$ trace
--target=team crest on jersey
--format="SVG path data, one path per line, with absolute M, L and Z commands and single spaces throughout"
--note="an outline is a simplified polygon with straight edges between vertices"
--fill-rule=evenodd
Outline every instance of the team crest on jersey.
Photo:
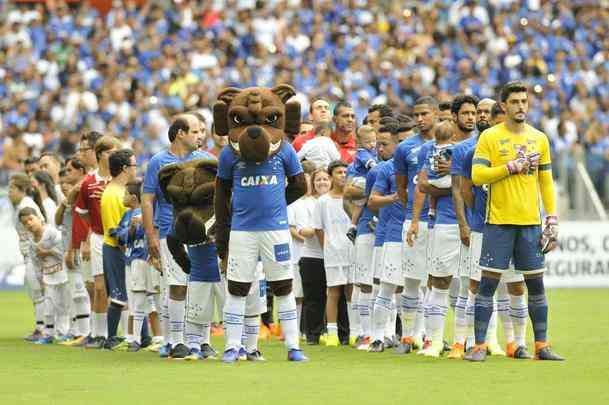
M 278 184 L 277 175 L 257 175 L 255 176 L 246 176 L 241 179 L 241 186 L 246 187 L 266 185 L 274 185 Z

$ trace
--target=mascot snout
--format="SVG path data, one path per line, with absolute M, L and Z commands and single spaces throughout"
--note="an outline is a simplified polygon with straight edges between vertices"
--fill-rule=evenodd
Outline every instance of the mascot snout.
M 256 126 L 257 127 L 251 127 L 247 129 L 247 134 L 251 139 L 255 140 L 262 135 L 262 130 L 261 128 Z

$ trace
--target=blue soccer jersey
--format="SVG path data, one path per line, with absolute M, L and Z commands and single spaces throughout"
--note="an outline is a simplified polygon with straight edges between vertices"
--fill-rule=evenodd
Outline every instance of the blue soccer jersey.
M 405 215 L 404 205 L 398 200 L 384 207 L 386 216 L 386 229 L 384 242 L 402 242 L 402 232 Z M 396 193 L 397 189 L 394 159 L 389 159 L 379 170 L 373 188 L 373 192 L 377 192 L 384 196 Z
M 394 156 L 394 162 L 396 174 L 407 177 L 407 194 L 408 194 L 405 219 L 412 220 L 414 198 L 417 175 L 419 171 L 418 154 L 425 140 L 418 134 L 401 142 L 396 149 Z M 426 199 L 420 216 L 420 220 L 427 221 L 427 214 L 429 207 L 428 200 Z
M 131 233 L 130 230 L 132 219 L 136 217 L 141 217 L 141 208 L 136 208 L 138 209 L 129 210 L 123 215 L 117 227 L 110 231 L 111 236 L 116 238 L 120 246 L 125 248 L 126 265 L 130 265 L 133 260 L 147 260 L 148 256 L 148 249 L 143 226 L 141 223 L 135 227 L 135 232 Z
M 484 227 L 486 215 L 487 193 L 485 186 L 473 186 L 474 206 L 471 210 L 471 216 L 468 220 L 470 228 L 472 231 L 481 233 Z M 472 164 L 475 151 L 475 145 L 473 145 L 466 153 L 463 160 L 462 170 L 463 176 L 471 180 Z
M 167 149 L 158 153 L 152 157 L 148 165 L 144 179 L 143 186 L 143 193 L 155 194 L 154 221 L 154 225 L 159 231 L 159 236 L 162 240 L 171 232 L 173 224 L 173 209 L 171 204 L 165 200 L 164 196 L 161 190 L 158 178 L 158 173 L 164 166 L 175 163 L 180 163 L 196 159 L 216 159 L 212 155 L 206 152 L 199 151 L 195 151 L 182 158 L 176 156 Z
M 365 177 L 370 169 L 377 164 L 377 154 L 375 150 L 371 151 L 367 149 L 363 148 L 358 148 L 354 158 L 353 164 L 354 176 Z
M 225 147 L 220 154 L 218 170 L 218 178 L 232 181 L 233 188 L 231 230 L 244 231 L 261 231 L 284 230 L 288 229 L 287 207 L 285 192 L 287 178 L 300 174 L 303 170 L 296 153 L 291 144 L 283 142 L 280 150 L 263 163 L 251 163 L 243 160 L 229 147 Z
M 464 167 L 465 159 L 466 155 L 471 148 L 475 148 L 478 138 L 477 133 L 471 137 L 466 139 L 460 142 L 454 146 L 452 154 L 451 169 L 451 175 L 465 177 L 469 177 L 464 174 Z M 473 215 L 472 211 L 469 207 L 465 206 L 466 219 L 471 229 L 472 215 Z
M 367 202 L 363 207 L 362 212 L 358 220 L 357 225 L 357 235 L 361 235 L 373 233 L 368 224 L 373 217 L 373 214 L 368 207 Z M 371 193 L 375 178 L 376 178 L 376 174 L 370 175 L 371 169 L 366 176 L 365 193 L 365 197 L 366 201 L 367 201 Z M 369 182 L 368 177 L 370 177 L 370 181 Z
M 375 230 L 375 240 L 374 247 L 382 247 L 384 243 L 385 234 L 386 228 L 386 208 L 381 208 L 378 212 L 377 217 L 378 221 Z M 381 162 L 369 171 L 366 177 L 366 193 L 369 198 L 370 194 L 376 181 L 377 175 L 380 168 L 387 162 Z
M 197 244 L 199 245 L 187 246 L 190 263 L 190 281 L 203 282 L 220 282 L 221 278 L 218 264 L 217 253 L 215 244 Z
M 456 224 L 457 222 L 452 197 L 452 192 L 447 195 L 436 198 L 436 213 L 435 224 Z M 429 141 L 422 146 L 418 158 L 421 161 L 420 166 L 421 170 L 425 170 L 429 174 L 431 170 L 435 141 Z

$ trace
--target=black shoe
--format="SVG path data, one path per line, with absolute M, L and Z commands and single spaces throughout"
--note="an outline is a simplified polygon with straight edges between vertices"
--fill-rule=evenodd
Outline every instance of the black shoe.
M 565 359 L 561 356 L 552 351 L 551 347 L 549 346 L 545 346 L 537 351 L 535 358 L 538 360 L 560 361 L 564 361 Z
M 187 346 L 183 344 L 180 343 L 173 347 L 170 352 L 170 356 L 172 359 L 176 359 L 181 360 L 183 359 L 190 354 L 190 352 Z
M 88 349 L 101 349 L 104 347 L 106 339 L 102 336 L 98 336 L 90 339 L 89 342 L 84 346 Z
M 307 338 L 306 340 L 306 344 L 309 345 L 320 345 L 319 338 Z
M 152 337 L 150 336 L 145 336 L 141 338 L 141 341 L 140 348 L 145 348 L 151 345 L 152 343 Z
M 355 240 L 357 236 L 357 231 L 356 227 L 351 227 L 346 234 L 347 238 L 354 244 L 355 244 Z
M 526 346 L 519 346 L 515 349 L 513 357 L 515 359 L 532 359 L 532 357 L 529 353 Z
M 378 340 L 375 340 L 370 346 L 368 350 L 368 352 L 377 352 L 377 353 L 385 351 L 384 350 L 384 344 L 382 341 Z
M 450 352 L 451 351 L 451 347 L 448 343 L 447 341 L 443 341 L 443 346 L 442 353 L 446 352 Z
M 201 356 L 205 359 L 216 359 L 217 357 L 217 353 L 214 348 L 209 345 L 209 344 L 206 343 L 201 345 Z

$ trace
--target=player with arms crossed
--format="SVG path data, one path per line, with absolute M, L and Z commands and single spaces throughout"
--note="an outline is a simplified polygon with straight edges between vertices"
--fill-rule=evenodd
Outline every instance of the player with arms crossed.
M 501 90 L 501 104 L 506 113 L 506 121 L 486 131 L 480 136 L 473 159 L 472 182 L 477 186 L 488 184 L 488 199 L 480 262 L 482 275 L 475 305 L 475 347 L 464 356 L 467 361 L 485 361 L 487 353 L 485 337 L 493 307 L 493 297 L 501 276 L 513 261 L 515 271 L 523 273 L 528 292 L 528 307 L 535 338 L 535 355 L 538 360 L 565 360 L 553 352 L 547 341 L 548 306 L 543 281 L 545 262 L 544 254 L 557 246 L 558 224 L 556 213 L 556 200 L 551 170 L 551 160 L 549 144 L 547 136 L 526 123 L 528 108 L 528 93 L 526 85 L 520 82 L 510 82 Z M 542 232 L 540 199 L 546 212 L 545 225 Z

